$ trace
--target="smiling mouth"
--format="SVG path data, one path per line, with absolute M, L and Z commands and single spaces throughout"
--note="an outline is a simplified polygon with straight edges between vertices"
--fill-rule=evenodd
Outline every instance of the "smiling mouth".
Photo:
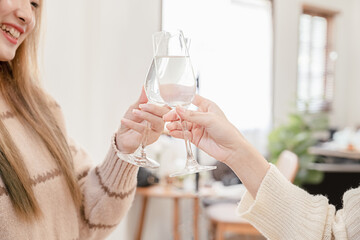
M 16 40 L 20 37 L 21 33 L 16 29 L 8 25 L 2 24 L 0 24 L 0 29 L 12 38 Z

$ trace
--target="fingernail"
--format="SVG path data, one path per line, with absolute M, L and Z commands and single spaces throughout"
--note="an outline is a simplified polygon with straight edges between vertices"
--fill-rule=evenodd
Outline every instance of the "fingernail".
M 135 114 L 140 114 L 141 111 L 137 109 L 133 109 L 132 112 Z
M 146 104 L 140 104 L 139 107 L 140 109 L 145 108 L 146 108 Z
M 128 122 L 129 122 L 129 120 L 125 118 L 122 118 L 121 120 L 121 124 Z

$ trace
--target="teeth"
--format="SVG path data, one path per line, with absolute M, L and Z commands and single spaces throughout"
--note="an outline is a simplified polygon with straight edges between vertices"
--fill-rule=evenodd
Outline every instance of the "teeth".
M 0 24 L 0 28 L 4 31 L 5 31 L 11 35 L 15 38 L 19 38 L 20 36 L 20 32 L 14 28 L 11 27 L 6 25 Z

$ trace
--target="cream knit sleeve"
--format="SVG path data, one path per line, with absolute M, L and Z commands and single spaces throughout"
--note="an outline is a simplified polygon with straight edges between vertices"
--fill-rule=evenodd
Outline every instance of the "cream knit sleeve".
M 289 182 L 278 170 L 278 169 L 272 164 L 262 182 L 255 200 L 247 191 L 242 199 L 238 207 L 238 212 L 240 216 L 246 219 L 260 231 L 267 238 L 273 240 L 291 240 L 344 239 L 360 239 L 360 188 L 350 190 L 345 193 L 343 199 L 343 209 L 336 212 L 334 206 L 329 204 L 326 197 L 319 195 L 315 196 L 310 194 Z

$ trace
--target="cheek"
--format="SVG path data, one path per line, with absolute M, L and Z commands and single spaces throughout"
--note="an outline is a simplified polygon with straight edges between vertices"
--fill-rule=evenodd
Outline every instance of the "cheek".
M 13 1 L 14 0 L 0 0 L 0 17 L 10 15 L 14 8 Z
M 33 21 L 28 25 L 28 29 L 27 33 L 29 34 L 32 33 L 35 28 L 36 24 L 35 18 L 33 18 Z
M 35 21 L 32 22 L 34 23 L 29 24 L 27 30 L 26 29 L 26 33 L 23 34 L 19 40 L 20 40 L 19 42 L 19 46 L 27 37 L 28 39 L 29 35 L 31 35 L 35 28 Z
M 14 49 L 9 48 L 4 45 L 0 45 L 0 61 L 11 61 L 15 56 L 16 50 Z

